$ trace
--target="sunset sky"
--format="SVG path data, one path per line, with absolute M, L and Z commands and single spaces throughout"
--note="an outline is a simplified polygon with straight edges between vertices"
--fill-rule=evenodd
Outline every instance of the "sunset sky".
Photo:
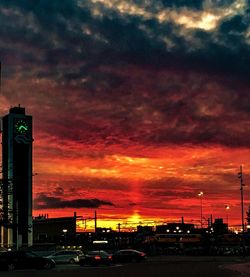
M 241 224 L 240 195 L 240 184 L 237 175 L 241 164 L 244 172 L 245 211 L 250 203 L 250 4 L 248 0 L 54 0 L 0 0 L 0 58 L 2 65 L 2 75 L 0 101 L 0 116 L 7 114 L 10 107 L 20 104 L 33 116 L 34 142 L 33 216 L 48 212 L 49 217 L 72 216 L 74 211 L 85 217 L 92 217 L 96 209 L 100 218 L 100 225 L 116 227 L 117 222 L 124 224 L 180 221 L 183 215 L 187 223 L 200 224 L 200 200 L 197 194 L 203 190 L 203 214 L 207 219 L 211 213 L 214 218 L 226 218 L 225 205 L 231 206 L 228 212 L 229 224 Z

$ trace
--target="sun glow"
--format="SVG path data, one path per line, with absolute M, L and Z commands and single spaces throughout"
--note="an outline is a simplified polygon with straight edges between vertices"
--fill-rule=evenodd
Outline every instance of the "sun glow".
M 139 222 L 143 220 L 142 219 L 138 212 L 139 211 L 135 211 L 128 219 L 127 217 L 127 221 L 129 224 L 133 224 L 137 223 L 135 224 L 141 223 Z
M 149 217 L 141 216 L 139 212 L 135 210 L 135 211 L 125 217 L 117 218 L 110 218 L 103 216 L 99 219 L 97 221 L 97 227 L 103 228 L 110 229 L 117 232 L 119 231 L 122 232 L 132 232 L 136 231 L 138 226 L 142 226 L 144 225 L 151 226 L 155 226 L 158 224 L 162 224 L 167 221 L 164 218 L 160 217 Z M 80 218 L 77 222 L 77 231 L 80 232 L 94 232 L 95 228 L 94 223 L 94 219 L 86 219 Z

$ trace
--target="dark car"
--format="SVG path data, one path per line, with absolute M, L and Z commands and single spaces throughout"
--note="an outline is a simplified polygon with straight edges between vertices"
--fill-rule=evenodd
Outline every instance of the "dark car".
M 38 269 L 50 269 L 54 267 L 55 267 L 55 262 L 51 259 L 43 257 L 38 256 L 34 253 L 30 251 L 7 251 L 9 252 L 4 252 L 0 254 L 0 269 L 3 270 L 13 271 L 15 269 L 29 269 L 33 268 Z
M 122 249 L 124 250 L 120 250 L 114 253 L 112 257 L 114 262 L 139 262 L 143 260 L 145 260 L 146 256 L 147 255 L 143 252 L 137 251 L 138 250 L 128 249 Z
M 63 251 L 58 251 L 46 257 L 52 259 L 57 263 L 72 263 L 70 264 L 78 263 L 79 261 L 79 256 L 83 254 L 82 251 L 78 250 L 61 250 Z
M 103 264 L 104 265 L 110 265 L 112 262 L 112 255 L 111 255 L 104 251 L 100 250 L 101 251 L 90 251 L 80 256 L 79 262 L 80 266 L 89 265 L 95 266 Z

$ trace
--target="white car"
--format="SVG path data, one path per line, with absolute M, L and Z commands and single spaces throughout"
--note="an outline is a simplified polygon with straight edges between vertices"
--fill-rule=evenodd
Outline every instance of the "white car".
M 69 263 L 73 264 L 75 263 L 79 263 L 79 256 L 83 254 L 82 251 L 78 250 L 61 250 L 63 251 L 58 251 L 46 257 L 52 259 L 56 262 L 54 263 Z

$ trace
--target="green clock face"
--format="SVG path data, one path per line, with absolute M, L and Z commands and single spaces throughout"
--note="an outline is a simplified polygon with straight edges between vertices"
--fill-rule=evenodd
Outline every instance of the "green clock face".
M 25 120 L 21 119 L 20 119 L 16 121 L 14 127 L 16 133 L 20 134 L 24 134 L 28 133 L 29 129 L 29 125 L 28 124 Z

